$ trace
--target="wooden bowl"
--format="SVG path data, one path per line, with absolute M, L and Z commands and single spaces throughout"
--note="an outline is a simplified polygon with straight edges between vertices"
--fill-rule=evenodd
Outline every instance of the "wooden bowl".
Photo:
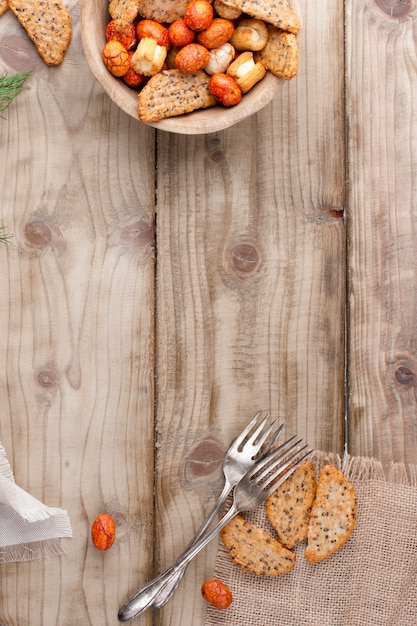
M 215 132 L 229 127 L 255 113 L 264 107 L 271 101 L 275 94 L 286 81 L 268 73 L 263 80 L 244 96 L 239 104 L 230 108 L 218 106 L 180 116 L 173 117 L 149 124 L 157 129 L 180 134 L 201 134 Z M 88 64 L 95 77 L 112 100 L 117 105 L 124 111 L 139 121 L 137 110 L 138 100 L 137 92 L 125 85 L 122 80 L 111 75 L 103 63 L 101 52 L 105 44 L 105 28 L 110 19 L 108 12 L 108 2 L 104 0 L 84 0 L 81 4 L 81 30 L 84 49 Z

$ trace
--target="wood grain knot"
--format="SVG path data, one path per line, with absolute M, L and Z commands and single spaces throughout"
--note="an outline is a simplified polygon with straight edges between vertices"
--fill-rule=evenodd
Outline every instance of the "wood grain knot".
M 395 377 L 398 383 L 404 386 L 411 387 L 417 387 L 417 375 L 416 371 L 414 367 L 411 363 L 400 363 L 396 365 L 395 373 Z
M 261 245 L 256 239 L 247 235 L 242 235 L 237 238 L 234 237 L 229 240 L 223 248 L 222 257 L 221 275 L 224 282 L 228 287 L 232 289 L 249 287 L 253 282 L 259 278 L 264 262 L 264 258 Z
M 214 161 L 216 163 L 220 163 L 223 159 L 224 158 L 224 154 L 223 151 L 219 150 L 215 151 L 213 151 L 210 156 L 213 162 Z
M 42 221 L 38 220 L 34 220 L 27 223 L 24 230 L 25 236 L 27 240 L 31 245 L 36 247 L 42 249 L 48 246 L 52 239 L 52 232 L 49 226 Z
M 239 275 L 248 275 L 254 273 L 258 269 L 260 262 L 260 255 L 257 248 L 253 243 L 247 242 L 238 244 L 232 248 L 230 256 L 230 264 L 233 271 Z
M 325 211 L 326 215 L 330 217 L 330 218 L 342 220 L 344 219 L 344 209 L 330 208 Z
M 374 0 L 379 8 L 391 17 L 402 17 L 410 13 L 413 8 L 414 0 Z
M 219 443 L 215 439 L 205 439 L 196 444 L 190 451 L 185 460 L 185 476 L 187 480 L 198 480 L 213 475 L 222 465 L 224 455 L 224 451 Z
M 330 225 L 335 223 L 335 221 L 344 221 L 345 212 L 344 207 L 323 206 L 318 208 L 312 212 L 307 214 L 307 217 L 310 222 L 323 225 Z
M 2 37 L 0 44 L 0 55 L 2 59 L 9 68 L 18 71 L 31 71 L 35 73 L 41 72 L 46 73 L 46 68 L 45 64 L 37 53 L 31 41 L 24 35 L 20 36 L 12 35 Z
M 216 163 L 220 163 L 224 157 L 224 152 L 221 146 L 220 139 L 216 137 L 212 138 L 212 137 L 206 140 L 206 149 L 209 156 L 212 161 Z
M 154 242 L 154 227 L 152 223 L 150 223 L 144 219 L 138 219 L 138 220 L 126 226 L 121 230 L 120 237 L 121 245 L 126 249 L 133 251 L 137 251 L 145 249 Z
M 36 372 L 35 376 L 35 380 L 38 385 L 44 388 L 49 389 L 57 386 L 59 382 L 59 376 L 58 372 L 54 369 L 50 368 L 43 368 L 45 369 L 40 369 Z

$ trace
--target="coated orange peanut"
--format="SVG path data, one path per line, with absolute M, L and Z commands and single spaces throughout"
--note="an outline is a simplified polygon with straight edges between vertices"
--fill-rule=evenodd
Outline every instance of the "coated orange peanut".
M 222 610 L 226 609 L 229 607 L 233 600 L 231 591 L 223 582 L 217 579 L 211 579 L 204 582 L 201 589 L 202 596 L 207 602 L 216 608 Z
M 185 46 L 179 50 L 175 57 L 175 65 L 181 72 L 188 73 L 194 73 L 204 68 L 210 60 L 210 55 L 208 51 L 203 45 L 192 43 Z
M 223 73 L 214 73 L 209 80 L 209 89 L 213 96 L 226 107 L 235 105 L 239 103 L 242 97 L 242 92 L 236 81 L 230 76 Z
M 113 518 L 108 514 L 101 514 L 93 521 L 91 532 L 93 544 L 99 551 L 106 551 L 113 545 L 115 537 L 115 523 Z
M 168 33 L 169 39 L 172 45 L 180 47 L 189 44 L 193 42 L 195 37 L 195 32 L 187 26 L 186 22 L 182 19 L 178 19 L 171 24 L 168 29 Z
M 128 72 L 122 76 L 122 79 L 129 87 L 136 88 L 140 87 L 145 81 L 146 83 L 146 78 L 142 75 L 138 73 L 134 70 L 130 64 Z M 128 51 L 130 62 L 133 55 L 133 51 Z
M 153 20 L 145 19 L 140 21 L 139 21 L 136 28 L 136 32 L 138 39 L 149 37 L 155 39 L 158 45 L 166 47 L 168 49 L 170 45 L 170 42 L 168 34 L 168 29 L 158 22 Z
M 200 31 L 208 28 L 213 18 L 213 8 L 211 4 L 208 0 L 192 0 L 186 7 L 184 14 L 184 19 L 189 28 L 195 31 Z
M 136 30 L 134 24 L 131 23 L 127 24 L 118 24 L 115 20 L 111 20 L 106 27 L 106 41 L 116 40 L 120 42 L 128 51 L 133 49 L 137 43 Z
M 199 43 L 209 49 L 217 48 L 229 41 L 233 34 L 234 30 L 234 26 L 232 21 L 222 18 L 214 18 L 208 28 L 198 33 L 197 39 Z
M 105 44 L 102 54 L 104 62 L 108 70 L 116 77 L 121 77 L 129 71 L 130 63 L 129 54 L 123 44 L 116 40 L 110 40 Z

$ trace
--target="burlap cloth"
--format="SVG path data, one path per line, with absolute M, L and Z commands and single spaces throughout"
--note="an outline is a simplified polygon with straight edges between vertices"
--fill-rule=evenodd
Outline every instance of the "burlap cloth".
M 220 541 L 214 574 L 230 587 L 234 600 L 228 610 L 220 611 L 208 606 L 206 626 L 417 626 L 417 467 L 393 464 L 386 476 L 380 463 L 372 459 L 345 456 L 342 461 L 338 456 L 316 453 L 313 459 L 319 469 L 326 460 L 341 468 L 355 487 L 357 499 L 357 523 L 353 534 L 345 546 L 328 559 L 316 564 L 307 563 L 303 555 L 305 544 L 300 544 L 296 549 L 297 560 L 293 571 L 274 578 L 257 576 L 246 573 L 234 566 Z M 274 534 L 273 530 L 265 516 L 263 506 L 256 511 L 243 516 L 247 519 L 259 524 Z

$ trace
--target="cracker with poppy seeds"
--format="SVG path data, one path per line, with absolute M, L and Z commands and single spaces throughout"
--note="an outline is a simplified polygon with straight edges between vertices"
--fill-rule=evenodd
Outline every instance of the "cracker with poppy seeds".
M 0 15 L 1 15 L 9 8 L 8 4 L 8 0 L 0 0 Z
M 300 541 L 304 540 L 307 535 L 310 514 L 316 491 L 316 470 L 311 460 L 306 460 L 295 470 L 293 474 L 280 485 L 266 500 L 266 515 L 276 532 L 279 540 L 286 548 L 291 549 Z
M 310 516 L 305 554 L 307 560 L 314 563 L 329 557 L 337 550 L 343 546 L 351 536 L 355 526 L 356 516 L 356 498 L 354 488 L 341 471 L 332 465 L 327 464 L 323 467 L 319 475 L 315 497 Z
M 170 24 L 174 21 L 183 17 L 185 9 L 190 0 L 163 0 L 159 1 L 151 0 L 140 0 L 140 15 L 146 19 L 151 19 L 162 23 L 166 23 Z
M 140 120 L 145 123 L 156 122 L 169 117 L 185 114 L 196 110 L 215 106 L 217 102 L 209 90 L 209 76 L 202 70 L 192 74 L 185 74 L 176 69 L 168 69 L 158 73 L 151 78 L 139 93 L 138 100 L 138 115 Z
M 297 15 L 287 0 L 222 0 L 224 4 L 239 10 L 254 18 L 262 20 L 281 29 L 292 33 L 297 34 L 300 29 L 300 21 Z
M 29 37 L 33 42 L 39 54 L 47 65 L 57 65 L 61 63 L 70 41 L 72 32 L 70 15 L 68 10 L 64 5 L 61 0 L 55 0 L 52 3 L 47 0 L 9 0 L 8 5 L 26 31 Z
M 288 80 L 292 79 L 296 74 L 298 70 L 299 54 L 298 45 L 296 36 L 292 33 L 284 31 L 271 25 L 268 25 L 268 40 L 264 48 L 260 51 L 255 53 L 255 61 L 263 63 L 266 69 L 276 76 Z
M 241 10 L 232 6 L 227 5 L 223 0 L 214 0 L 213 5 L 214 9 L 219 16 L 225 19 L 235 20 L 241 16 L 242 12 Z
M 246 572 L 258 575 L 276 576 L 290 571 L 294 567 L 296 558 L 294 553 L 287 549 L 263 529 L 247 521 L 241 515 L 236 515 L 221 531 L 221 538 L 233 562 Z
M 131 23 L 137 16 L 139 12 L 139 8 L 141 4 L 141 0 L 110 0 L 108 8 L 110 16 L 114 19 L 118 19 Z

